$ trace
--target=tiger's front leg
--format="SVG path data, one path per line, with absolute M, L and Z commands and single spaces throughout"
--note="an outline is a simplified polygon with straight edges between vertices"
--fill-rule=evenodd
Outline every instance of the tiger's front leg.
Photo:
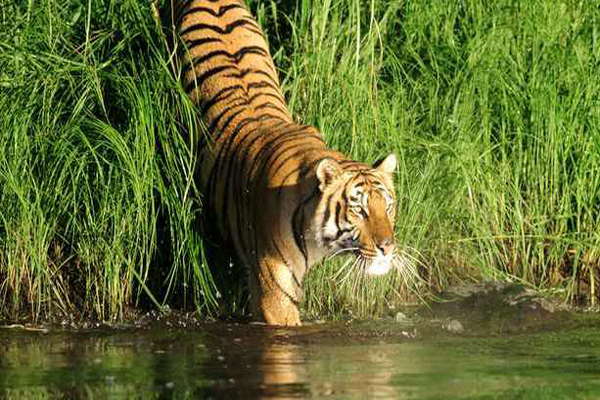
M 260 257 L 258 267 L 251 275 L 250 289 L 251 291 L 251 307 L 253 315 L 264 320 L 268 325 L 291 326 L 301 326 L 299 310 L 299 305 L 302 293 L 300 284 L 287 265 L 281 260 L 271 257 Z

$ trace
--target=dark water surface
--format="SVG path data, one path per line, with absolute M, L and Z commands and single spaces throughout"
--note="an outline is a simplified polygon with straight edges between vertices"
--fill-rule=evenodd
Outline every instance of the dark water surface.
M 164 324 L 143 328 L 72 330 L 52 329 L 48 332 L 34 332 L 11 328 L 0 329 L 0 398 L 306 398 L 490 398 L 547 399 L 600 398 L 600 329 L 589 326 L 542 332 L 469 337 L 450 334 L 441 330 L 436 334 L 419 332 L 419 328 L 392 321 L 365 323 L 339 323 L 315 324 L 296 329 L 268 328 L 264 326 L 209 323 L 183 327 Z

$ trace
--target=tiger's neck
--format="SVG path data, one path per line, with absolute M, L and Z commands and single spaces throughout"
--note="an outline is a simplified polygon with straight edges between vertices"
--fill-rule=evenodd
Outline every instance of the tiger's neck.
M 312 266 L 331 254 L 330 249 L 325 246 L 322 238 L 323 232 L 323 215 L 318 214 L 319 204 L 325 200 L 319 186 L 319 182 L 316 176 L 316 167 L 320 161 L 326 158 L 337 160 L 338 162 L 345 163 L 358 164 L 348 160 L 342 153 L 323 147 L 314 157 L 309 154 L 300 160 L 300 165 L 299 170 L 304 172 L 299 175 L 297 181 L 301 191 L 295 204 L 295 208 L 292 218 L 292 229 L 296 246 L 301 253 L 305 260 L 305 273 Z
M 305 274 L 313 265 L 317 263 L 325 257 L 327 253 L 326 249 L 322 247 L 317 239 L 317 233 L 314 228 L 314 217 L 318 205 L 322 195 L 316 185 L 315 189 L 308 195 L 304 197 L 294 213 L 292 221 L 293 226 L 294 240 L 296 246 L 302 254 L 305 261 Z

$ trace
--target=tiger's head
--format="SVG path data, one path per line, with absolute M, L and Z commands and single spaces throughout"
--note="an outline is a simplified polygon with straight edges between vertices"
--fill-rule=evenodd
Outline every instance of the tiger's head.
M 327 255 L 333 255 L 350 250 L 356 254 L 366 273 L 376 275 L 385 274 L 390 269 L 396 250 L 393 230 L 396 210 L 396 202 L 393 181 L 393 175 L 397 163 L 395 155 L 391 154 L 371 167 L 353 164 L 347 167 L 332 158 L 323 159 L 318 165 L 316 171 L 321 197 L 316 210 L 317 236 L 316 240 Z

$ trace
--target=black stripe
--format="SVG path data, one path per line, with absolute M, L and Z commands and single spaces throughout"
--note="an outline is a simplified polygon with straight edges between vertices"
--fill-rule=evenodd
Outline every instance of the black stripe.
M 258 160 L 262 158 L 264 153 L 268 151 L 264 158 L 266 161 L 262 163 L 262 170 L 258 174 L 259 180 L 263 178 L 265 171 L 271 167 L 269 161 L 281 147 L 291 140 L 298 140 L 297 136 L 305 135 L 306 126 L 302 126 L 301 128 L 295 131 L 285 133 L 273 138 L 268 142 L 266 142 L 261 150 L 260 150 L 255 159 Z M 319 140 L 321 144 L 323 143 L 320 135 L 312 134 L 311 138 Z M 283 150 L 284 151 L 299 147 L 297 146 L 292 146 Z M 283 160 L 283 164 L 291 159 L 290 157 Z M 316 144 L 312 143 L 313 147 Z M 296 155 L 295 152 L 292 157 Z
M 265 92 L 258 92 L 260 93 L 255 93 L 255 94 L 249 97 L 249 103 L 251 103 L 256 99 L 262 96 L 265 96 L 273 98 L 280 101 L 281 103 L 281 99 L 279 95 L 275 93 Z
M 225 151 L 224 156 L 237 154 L 237 150 L 248 137 L 251 136 L 251 132 L 244 136 L 237 144 L 232 150 L 231 147 L 234 142 L 235 141 L 230 139 L 237 136 L 242 129 L 247 125 L 253 122 L 256 122 L 256 119 L 251 117 L 247 117 L 242 119 L 236 126 L 233 130 L 231 136 L 224 147 Z M 233 162 L 229 161 L 225 166 L 219 165 L 218 173 L 221 180 L 225 182 L 229 182 L 232 178 Z M 242 189 L 241 185 L 234 184 L 233 186 L 237 188 Z M 224 174 L 222 172 L 222 167 L 227 168 Z M 242 199 L 237 199 L 240 201 Z
M 253 107 L 255 111 L 257 111 L 267 109 L 273 109 L 278 111 L 285 115 L 288 115 L 287 111 L 283 108 L 270 102 L 266 102 L 262 104 L 257 106 Z
M 340 222 L 342 210 L 342 207 L 340 201 L 336 202 L 335 219 L 335 223 L 338 230 L 338 234 L 337 237 L 341 236 L 340 235 L 339 232 L 342 230 L 341 225 L 341 220 Z
M 243 142 L 251 137 L 251 141 L 245 146 L 241 149 L 242 153 L 241 158 L 241 162 L 239 166 L 240 170 L 235 171 L 238 172 L 237 176 L 242 177 L 243 171 L 241 171 L 244 167 L 246 163 L 250 151 L 252 147 L 258 139 L 264 138 L 264 133 L 258 129 L 251 134 L 248 134 L 243 140 L 239 142 L 238 146 L 233 150 L 236 155 L 239 149 Z M 253 163 L 247 170 L 247 174 L 250 176 L 254 170 L 255 167 L 260 159 L 261 149 L 254 158 Z M 269 128 L 272 130 L 277 130 L 280 126 L 289 124 L 285 121 L 281 120 L 274 125 Z M 265 144 L 263 142 L 263 149 Z
M 350 184 L 349 180 L 344 186 L 344 187 L 341 193 L 343 202 L 346 204 L 350 203 L 349 202 L 349 199 L 348 199 L 346 191 L 348 186 L 350 185 Z M 336 223 L 337 225 L 337 222 Z
M 279 87 L 277 86 L 273 83 L 265 81 L 257 81 L 259 82 L 255 82 L 248 84 L 248 89 L 259 89 L 267 87 L 272 88 L 277 91 L 279 91 Z
M 262 149 L 256 154 L 256 159 L 260 159 L 264 152 L 271 150 L 273 145 L 280 140 L 284 140 L 289 137 L 294 137 L 297 135 L 303 134 L 309 126 L 302 125 L 288 124 L 289 129 L 285 131 L 279 132 L 275 135 L 272 135 L 269 140 L 264 143 Z
M 280 169 L 283 169 L 289 161 L 296 159 L 301 160 L 307 153 L 312 152 L 322 152 L 324 148 L 313 146 L 309 147 L 307 146 L 303 146 L 302 150 L 294 153 L 285 158 L 278 166 L 272 174 L 275 175 L 279 174 Z M 302 167 L 299 162 L 297 167 L 291 169 L 284 178 L 278 188 L 278 195 L 282 195 L 281 194 L 285 187 L 285 183 L 288 179 L 301 171 Z M 292 149 L 297 149 L 297 147 L 292 147 Z
M 217 177 L 221 177 L 221 171 L 225 162 L 228 159 L 229 149 L 243 126 L 248 123 L 253 121 L 255 118 L 248 117 L 239 122 L 237 126 L 232 131 L 227 140 L 227 142 L 222 145 L 216 158 L 207 183 L 207 188 L 214 193 L 216 189 Z M 228 126 L 232 119 L 242 111 L 241 109 L 227 120 L 225 126 Z
M 233 119 L 244 111 L 245 111 L 245 108 L 241 108 L 243 109 L 237 111 L 229 117 L 228 118 L 225 123 L 220 129 L 221 132 L 227 131 L 226 130 L 229 125 L 233 120 Z M 247 119 L 251 118 L 250 117 L 246 117 L 239 123 L 241 123 Z M 234 132 L 238 131 L 237 130 L 237 126 L 235 130 L 234 128 Z
M 297 152 L 293 153 L 291 157 L 289 156 L 284 159 L 280 159 L 281 154 L 289 150 L 293 150 L 306 145 L 310 145 L 310 148 L 304 150 L 309 151 L 316 148 L 314 143 L 301 142 L 282 149 L 282 146 L 294 140 L 300 140 L 303 138 L 294 138 L 286 137 L 286 139 L 274 145 L 269 146 L 265 145 L 257 155 L 256 160 L 264 159 L 265 160 L 262 165 L 262 170 L 259 171 L 258 175 L 259 179 L 262 179 L 267 171 L 275 169 L 276 172 L 283 166 L 297 155 Z M 265 149 L 271 150 L 270 152 L 263 156 Z M 277 150 L 280 150 L 280 154 L 276 156 Z M 274 162 L 269 161 L 275 157 Z M 276 164 L 278 168 L 274 168 Z
M 269 108 L 274 109 L 283 113 L 286 113 L 286 110 L 285 110 L 278 105 L 275 104 L 269 101 L 260 104 L 253 107 L 255 110 L 259 110 Z
M 179 33 L 181 37 L 182 37 L 192 32 L 200 30 L 210 30 L 218 34 L 223 35 L 228 35 L 232 32 L 239 27 L 243 27 L 249 25 L 253 28 L 256 26 L 250 22 L 253 22 L 248 20 L 243 19 L 239 19 L 227 25 L 224 29 L 216 25 L 201 23 L 192 24 Z M 248 30 L 261 35 L 262 37 L 262 32 L 247 28 Z
M 196 0 L 181 0 L 178 5 L 178 10 L 180 14 L 184 12 L 185 12 L 185 10 L 191 6 Z M 204 0 L 214 4 L 222 0 Z
M 247 208 L 250 205 L 251 210 L 245 209 L 243 213 L 254 216 L 255 212 L 252 206 L 252 194 L 248 189 L 248 181 L 244 177 L 244 170 L 245 160 L 243 160 L 238 163 L 229 163 L 226 173 L 226 179 L 231 182 L 233 187 L 237 188 L 241 193 L 236 197 L 238 206 Z M 247 132 L 232 152 L 233 154 L 237 154 L 237 149 L 250 137 L 254 137 L 253 141 L 261 136 L 259 130 L 252 130 L 251 132 Z M 239 213 L 238 218 L 239 219 L 243 216 Z M 246 149 L 249 146 L 245 146 Z
M 245 101 L 235 104 L 230 105 L 215 117 L 212 119 L 208 129 L 212 136 L 216 129 L 222 117 L 224 117 L 228 112 L 232 111 L 241 107 L 246 107 L 247 105 Z M 243 111 L 244 109 L 236 111 L 233 116 L 237 115 Z M 220 129 L 221 133 L 225 131 L 226 125 Z M 229 120 L 230 122 L 231 116 Z
M 248 155 L 251 148 L 257 140 L 263 137 L 263 132 L 257 131 L 258 135 L 252 139 L 250 143 L 242 149 L 242 167 L 245 163 Z M 269 127 L 270 130 L 276 130 L 283 125 L 288 125 L 289 123 L 278 118 L 276 118 L 280 120 L 274 125 Z M 259 151 L 255 157 L 255 161 L 260 158 L 261 151 Z M 276 137 L 271 137 L 276 139 L 278 137 L 274 136 Z M 272 141 L 272 140 L 264 143 L 268 143 Z M 263 146 L 265 145 L 263 142 Z M 249 169 L 252 170 L 252 168 Z
M 277 144 L 285 144 L 285 141 L 296 139 L 295 136 L 304 134 L 308 126 L 301 125 L 301 126 L 290 124 L 290 129 L 270 137 L 269 140 L 263 143 L 262 147 L 254 157 L 254 162 L 249 170 L 249 174 L 255 176 L 255 188 L 262 181 L 265 173 L 269 169 L 270 165 L 269 161 L 274 155 L 277 150 L 276 146 L 278 141 L 283 141 Z
M 326 226 L 327 222 L 328 221 L 331 214 L 330 209 L 330 205 L 332 201 L 333 195 L 334 194 L 331 194 L 327 197 L 325 205 L 325 209 L 322 220 L 320 225 L 322 229 Z
M 274 247 L 280 258 L 291 274 L 294 282 L 298 288 L 301 288 L 302 286 L 299 280 L 294 271 L 292 266 L 288 260 L 286 258 L 283 253 L 280 249 L 274 237 L 272 241 Z
M 282 95 L 281 95 L 279 86 L 277 82 L 273 76 L 267 72 L 250 68 L 241 71 L 237 73 L 231 73 L 224 76 L 228 77 L 242 79 L 249 73 L 262 75 L 270 80 L 270 82 L 264 81 L 252 82 L 247 85 L 248 90 L 267 88 L 272 88 L 274 91 L 274 93 L 262 92 L 255 95 L 258 96 L 263 93 L 272 97 L 276 98 L 285 104 L 285 101 Z M 267 57 L 268 53 L 264 56 Z
M 203 84 L 205 80 L 206 80 L 221 72 L 232 69 L 236 69 L 236 66 L 225 65 L 227 66 L 219 66 L 206 71 L 200 75 L 195 77 L 188 85 L 187 84 L 185 89 L 186 93 L 190 93 L 192 89 Z
M 283 294 L 287 297 L 297 306 L 301 303 L 297 300 L 291 295 L 284 290 L 279 283 L 275 278 L 271 269 L 267 263 L 265 262 L 267 268 L 266 268 L 270 275 L 273 282 L 280 290 Z
M 221 17 L 229 11 L 233 9 L 241 9 L 245 10 L 245 7 L 240 4 L 231 4 L 219 7 L 218 11 L 215 12 L 213 9 L 205 7 L 192 7 L 181 13 L 178 19 L 178 25 L 183 18 L 191 14 L 202 12 L 207 13 L 217 18 Z
M 263 48 L 259 46 L 247 46 L 240 49 L 236 53 L 231 53 L 227 51 L 222 49 L 210 52 L 204 55 L 197 57 L 192 61 L 194 65 L 204 62 L 214 57 L 221 55 L 228 57 L 231 60 L 238 63 L 248 54 L 255 54 L 263 56 L 267 56 L 267 52 Z
M 247 198 L 252 195 L 248 190 L 244 190 L 244 187 L 248 188 L 247 181 L 243 179 L 244 169 L 249 150 L 255 142 L 263 136 L 260 130 L 257 129 L 250 132 L 246 133 L 244 137 L 238 142 L 236 146 L 232 149 L 230 154 L 237 154 L 241 147 L 242 151 L 242 156 L 237 169 L 233 169 L 230 162 L 225 176 L 227 180 L 232 179 L 234 187 L 239 188 L 243 190 L 242 197 L 238 200 L 238 204 L 243 202 L 242 198 Z M 237 132 L 245 126 L 246 122 L 244 121 L 233 128 L 236 136 Z M 251 142 L 244 146 L 245 142 L 251 137 Z M 277 126 L 281 125 L 284 122 L 279 122 L 274 125 Z M 230 147 L 232 143 L 228 142 L 226 146 Z M 259 121 L 256 118 L 252 121 Z M 238 215 L 238 219 L 242 216 Z
M 182 71 L 185 73 L 187 72 L 199 64 L 201 64 L 215 57 L 220 56 L 225 56 L 231 61 L 237 64 L 248 54 L 253 54 L 263 56 L 267 55 L 266 51 L 262 48 L 258 46 L 248 46 L 242 48 L 235 53 L 231 53 L 225 50 L 221 49 L 209 52 L 200 56 L 195 57 L 183 67 Z
M 339 239 L 344 234 L 352 231 L 352 229 L 338 229 L 338 233 L 337 231 L 335 238 L 333 240 L 335 241 Z
M 344 160 L 340 160 L 338 161 L 343 167 L 346 171 L 356 170 L 357 171 L 365 168 L 365 164 L 356 161 L 345 159 Z
M 268 54 L 268 53 L 263 47 L 259 46 L 246 46 L 237 51 L 234 56 L 237 63 L 238 63 L 242 60 L 245 55 L 250 54 L 257 54 L 267 58 Z
M 269 79 L 273 84 L 276 88 L 278 84 L 272 76 L 272 75 L 265 71 L 252 68 L 248 68 L 241 70 L 239 73 L 235 74 L 233 73 L 226 76 L 231 77 L 233 77 L 243 79 L 249 73 L 262 75 Z
M 312 199 L 320 194 L 319 190 L 317 185 L 310 195 L 303 199 L 294 212 L 292 218 L 292 227 L 294 239 L 296 245 L 299 249 L 303 256 L 305 260 L 305 271 L 308 270 L 308 253 L 306 245 L 306 239 L 303 231 L 302 230 L 304 226 L 305 222 L 305 207 Z
M 284 119 L 279 115 L 274 115 L 266 113 L 258 116 L 257 115 L 257 120 L 261 121 L 262 122 L 275 119 L 276 120 L 286 123 L 289 123 L 289 120 L 285 119 Z
M 218 56 L 226 56 L 231 59 L 234 56 L 227 51 L 219 49 L 221 50 L 217 50 L 209 52 L 200 56 L 195 57 L 190 61 L 182 68 L 184 73 L 190 70 L 198 65 Z
M 247 29 L 253 32 L 259 34 L 266 42 L 266 39 L 260 27 L 254 18 L 250 15 L 245 15 L 241 17 L 241 18 L 246 21 L 253 25 L 255 29 Z
M 228 174 L 234 163 L 230 158 L 226 158 L 223 162 L 218 164 L 218 170 L 216 170 L 216 176 L 218 176 L 219 181 L 224 183 L 224 193 L 222 201 L 222 208 L 219 214 L 228 217 L 231 226 L 234 220 L 237 224 L 239 235 L 242 239 L 245 237 L 244 233 L 248 224 L 244 220 L 244 216 L 253 215 L 252 213 L 248 213 L 246 209 L 248 202 L 244 200 L 245 193 L 242 186 L 233 181 Z M 227 143 L 228 148 L 232 142 L 231 138 L 236 136 L 242 130 L 244 126 L 256 121 L 254 117 L 245 117 L 235 127 Z M 228 214 L 227 208 L 231 200 L 238 200 L 234 202 L 236 213 L 236 218 Z M 249 247 L 240 239 L 240 245 L 243 251 L 247 253 Z M 222 171 L 223 163 L 226 163 L 227 173 L 223 176 Z M 226 151 L 222 154 L 225 158 L 229 154 L 236 154 Z M 230 120 L 226 122 L 226 126 L 232 121 Z M 243 142 L 246 138 L 245 136 L 239 143 Z
M 208 110 L 218 102 L 227 99 L 236 93 L 237 90 L 242 90 L 244 86 L 240 85 L 231 85 L 233 86 L 226 87 L 220 90 L 209 100 L 203 103 L 201 107 L 201 115 L 205 115 Z
M 273 95 L 275 95 L 281 102 L 285 104 L 285 101 L 279 90 L 278 86 L 272 84 L 268 82 L 262 81 L 260 82 L 256 82 L 250 83 L 247 87 L 249 91 L 255 89 L 260 89 L 269 88 L 273 90 Z M 266 92 L 259 92 L 262 93 L 268 93 Z
M 269 170 L 274 171 L 273 174 L 277 174 L 282 167 L 286 166 L 284 165 L 295 157 L 293 156 L 298 156 L 302 155 L 307 152 L 312 151 L 319 150 L 323 150 L 321 138 L 319 137 L 313 136 L 312 139 L 317 139 L 320 141 L 317 143 L 310 141 L 303 141 L 299 143 L 291 145 L 285 148 L 281 148 L 287 143 L 283 142 L 276 145 L 279 154 L 275 156 L 275 160 L 269 169 Z M 296 152 L 289 156 L 283 159 L 281 159 L 282 154 L 291 150 L 297 150 L 302 147 L 303 151 L 301 152 Z M 311 138 L 307 137 L 306 139 Z
M 306 175 L 306 165 L 300 165 L 300 163 L 297 167 L 290 170 L 287 175 L 283 178 L 282 182 L 282 186 L 284 186 L 288 179 L 290 179 L 294 174 L 298 174 L 298 178 L 297 180 L 298 182 L 305 179 Z M 280 187 L 280 191 L 284 188 Z
M 226 149 L 228 147 L 226 144 L 232 142 L 236 136 L 238 132 L 234 129 L 227 140 L 227 143 L 221 146 L 221 148 L 216 156 L 215 161 L 211 170 L 209 176 L 206 186 L 207 191 L 212 194 L 213 197 L 216 190 L 217 178 L 220 172 L 222 164 L 226 161 L 227 154 Z M 243 109 L 238 111 L 234 115 L 230 116 L 226 124 L 228 125 L 233 118 L 243 111 Z M 225 185 L 225 191 L 228 189 Z M 214 201 L 214 198 L 210 199 Z M 216 210 L 216 207 L 213 208 Z
M 223 43 L 222 39 L 217 37 L 208 37 L 204 38 L 189 40 L 185 40 L 185 44 L 179 52 L 180 59 L 184 57 L 183 56 L 190 53 L 193 48 L 206 44 L 218 42 Z

